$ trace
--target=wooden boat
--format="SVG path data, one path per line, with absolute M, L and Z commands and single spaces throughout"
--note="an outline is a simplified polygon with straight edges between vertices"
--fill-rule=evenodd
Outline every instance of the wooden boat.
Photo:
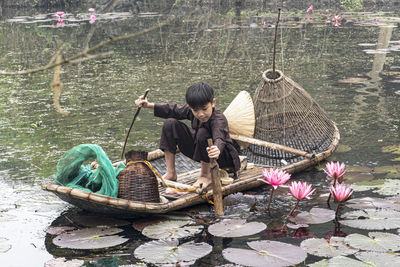
M 213 197 L 212 190 L 204 191 L 198 190 L 190 192 L 175 199 L 169 199 L 165 198 L 161 203 L 149 203 L 110 197 L 77 189 L 70 188 L 52 183 L 43 184 L 42 188 L 55 194 L 61 199 L 84 210 L 121 217 L 138 217 L 153 214 L 162 214 L 181 209 L 202 203 L 205 203 Z M 238 177 L 232 184 L 222 185 L 222 194 L 225 196 L 230 194 L 255 188 L 264 183 L 257 180 L 262 177 L 262 170 L 266 167 L 273 167 L 282 169 L 290 173 L 300 172 L 310 166 L 314 165 L 330 156 L 337 147 L 340 138 L 339 131 L 334 123 L 333 135 L 329 144 L 325 150 L 314 154 L 309 152 L 304 152 L 278 145 L 274 147 L 277 151 L 285 150 L 285 153 L 292 153 L 297 159 L 286 165 L 277 166 L 255 165 L 250 168 L 250 164 L 243 163 L 243 169 Z M 192 185 L 199 175 L 199 164 L 191 160 L 180 154 L 176 154 L 177 170 L 180 170 L 177 182 L 167 182 L 170 186 L 183 189 L 188 188 Z M 165 162 L 159 151 L 149 153 L 148 159 L 152 164 L 160 173 L 164 173 L 165 169 Z M 159 190 L 161 195 L 165 195 L 165 188 L 160 185 Z M 249 141 L 245 137 L 235 136 L 243 142 Z M 263 141 L 259 141 L 259 145 L 263 145 Z

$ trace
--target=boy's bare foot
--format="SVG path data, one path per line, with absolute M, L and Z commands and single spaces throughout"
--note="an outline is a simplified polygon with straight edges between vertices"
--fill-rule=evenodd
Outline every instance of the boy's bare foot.
M 196 187 L 199 187 L 201 183 L 202 184 L 202 188 L 206 188 L 210 185 L 212 181 L 211 182 L 211 177 L 206 177 L 200 176 L 197 181 L 192 185 Z
M 167 174 L 166 172 L 163 176 L 163 179 L 173 181 L 177 181 L 177 176 L 175 172 L 175 174 L 171 174 L 167 172 Z

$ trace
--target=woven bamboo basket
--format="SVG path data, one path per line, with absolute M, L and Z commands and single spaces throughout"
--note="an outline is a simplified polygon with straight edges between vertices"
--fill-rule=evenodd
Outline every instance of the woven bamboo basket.
M 256 119 L 254 137 L 256 139 L 266 141 L 284 146 L 315 155 L 328 149 L 335 137 L 336 127 L 335 123 L 327 117 L 326 113 L 302 87 L 277 69 L 274 76 L 272 70 L 268 70 L 263 73 L 261 82 L 256 90 L 253 99 Z M 278 167 L 288 164 L 297 162 L 305 158 L 298 155 L 253 144 L 248 147 L 246 153 L 250 162 L 262 165 Z
M 117 178 L 120 184 L 119 187 L 118 197 L 124 199 L 135 201 L 158 203 L 160 202 L 160 198 L 159 193 L 157 179 L 153 171 L 143 161 L 147 160 L 148 153 L 144 151 L 135 151 L 131 150 L 125 154 L 127 165 L 127 167 L 118 174 Z

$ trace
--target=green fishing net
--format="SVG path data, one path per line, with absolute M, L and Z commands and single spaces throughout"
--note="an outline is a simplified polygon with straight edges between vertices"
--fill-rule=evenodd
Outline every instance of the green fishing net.
M 79 189 L 104 195 L 114 197 L 118 197 L 119 182 L 117 178 L 116 178 L 119 172 L 126 167 L 124 164 L 120 163 L 115 169 L 107 155 L 100 146 L 92 144 L 81 144 L 66 152 L 57 164 L 57 173 L 55 179 L 56 184 Z M 90 164 L 83 165 L 84 161 L 96 159 L 98 163 L 98 168 L 92 171 Z

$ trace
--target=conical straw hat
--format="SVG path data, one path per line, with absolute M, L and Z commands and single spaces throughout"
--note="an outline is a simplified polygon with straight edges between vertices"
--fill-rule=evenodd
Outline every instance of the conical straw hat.
M 253 103 L 252 98 L 249 93 L 245 91 L 241 91 L 233 100 L 224 112 L 227 119 L 230 133 L 233 134 L 240 135 L 248 137 L 253 137 L 254 133 L 255 123 L 255 118 L 254 107 Z

